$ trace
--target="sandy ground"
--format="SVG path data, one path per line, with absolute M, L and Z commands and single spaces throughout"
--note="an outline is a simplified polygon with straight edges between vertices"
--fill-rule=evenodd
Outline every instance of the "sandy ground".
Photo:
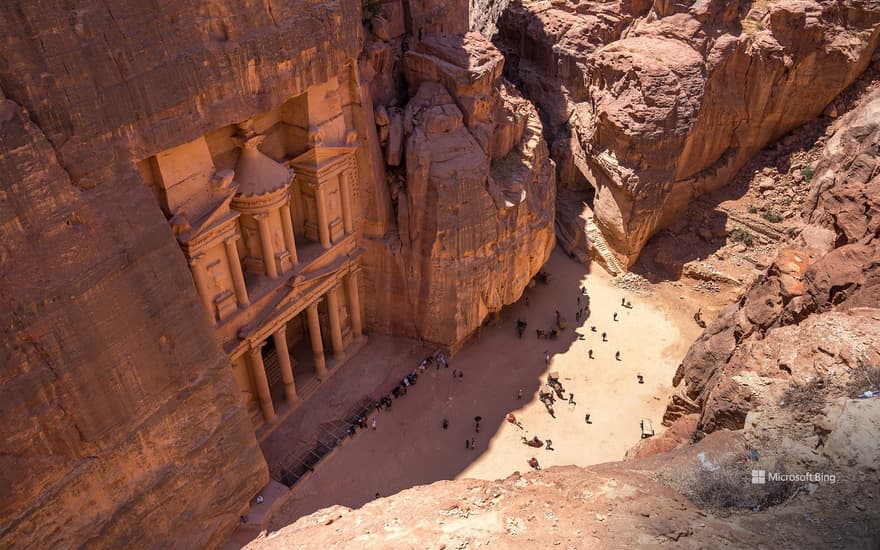
M 640 440 L 640 420 L 649 419 L 658 433 L 674 370 L 699 330 L 690 318 L 692 308 L 684 301 L 638 296 L 615 287 L 606 272 L 573 262 L 557 249 L 545 269 L 553 275 L 552 285 L 539 284 L 526 291 L 520 302 L 505 309 L 496 324 L 486 327 L 456 355 L 448 369 L 426 371 L 408 393 L 376 417 L 378 429 L 363 431 L 320 464 L 313 474 L 296 485 L 291 499 L 274 516 L 269 528 L 276 530 L 318 509 L 337 504 L 356 508 L 379 495 L 385 496 L 413 486 L 446 479 L 468 478 L 497 479 L 528 469 L 527 460 L 534 455 L 543 467 L 568 464 L 587 465 L 622 459 L 626 450 Z M 554 420 L 536 396 L 551 371 L 557 371 L 567 393 L 574 393 L 575 405 L 557 401 Z M 568 321 L 568 328 L 555 340 L 536 339 L 535 328 L 548 329 L 554 324 L 556 308 Z M 574 322 L 580 286 L 586 286 L 591 300 L 591 318 Z M 554 451 L 523 446 L 521 436 L 553 440 Z M 519 340 L 516 332 L 517 317 L 529 322 L 525 337 Z M 512 411 L 523 425 L 523 430 L 505 421 L 505 416 Z M 475 434 L 474 416 L 482 416 L 481 431 Z M 622 297 L 634 303 L 632 310 L 621 307 Z M 473 438 L 477 449 L 467 449 L 464 442 Z M 453 379 L 453 370 L 465 373 L 463 379 Z M 549 366 L 544 361 L 545 349 L 552 356 Z M 643 374 L 646 383 L 638 384 L 636 374 Z M 601 332 L 607 332 L 608 342 L 601 342 Z M 594 349 L 594 360 L 588 359 L 588 349 Z M 443 419 L 450 421 L 448 430 L 442 428 Z M 615 351 L 621 352 L 621 361 L 614 360 Z M 592 425 L 583 420 L 589 412 Z

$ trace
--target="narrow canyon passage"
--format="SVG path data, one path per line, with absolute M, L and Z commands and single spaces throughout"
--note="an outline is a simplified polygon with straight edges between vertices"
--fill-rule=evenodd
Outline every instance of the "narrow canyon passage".
M 363 431 L 317 467 L 315 472 L 294 487 L 291 499 L 275 515 L 269 528 L 273 531 L 319 509 L 337 504 L 356 508 L 373 499 L 376 493 L 387 496 L 407 488 L 444 479 L 476 478 L 492 480 L 530 469 L 526 461 L 534 455 L 543 467 L 570 464 L 582 466 L 621 459 L 627 449 L 640 440 L 640 420 L 649 419 L 659 434 L 660 420 L 669 394 L 673 373 L 697 331 L 684 312 L 680 316 L 653 297 L 644 297 L 618 288 L 604 271 L 573 262 L 557 247 L 545 269 L 552 274 L 552 282 L 527 289 L 519 303 L 505 309 L 496 325 L 488 325 L 452 359 L 449 369 L 428 369 L 409 392 L 377 417 L 377 431 Z M 549 372 L 556 372 L 567 393 L 574 393 L 574 405 L 557 400 L 553 419 L 537 396 Z M 536 339 L 535 329 L 549 330 L 554 323 L 557 308 L 569 324 L 556 340 Z M 591 318 L 574 322 L 581 285 L 589 289 Z M 522 435 L 552 439 L 554 450 L 534 449 L 521 443 Z M 518 317 L 529 323 L 523 339 L 517 337 L 516 324 Z M 522 423 L 522 430 L 504 419 L 509 411 Z M 480 433 L 474 432 L 474 416 L 482 416 Z M 465 440 L 475 439 L 476 450 L 466 449 Z M 631 310 L 620 306 L 623 297 L 634 304 Z M 452 371 L 463 371 L 463 379 L 453 379 Z M 550 366 L 544 363 L 545 350 L 551 355 Z M 583 417 L 589 413 L 593 424 L 587 425 Z M 644 375 L 645 384 L 638 384 L 637 374 Z M 450 421 L 448 431 L 442 428 L 443 419 Z M 593 348 L 595 359 L 588 359 L 588 350 Z M 608 342 L 602 342 L 601 333 L 607 333 Z M 618 350 L 622 360 L 614 360 Z M 523 399 L 516 398 L 522 388 Z

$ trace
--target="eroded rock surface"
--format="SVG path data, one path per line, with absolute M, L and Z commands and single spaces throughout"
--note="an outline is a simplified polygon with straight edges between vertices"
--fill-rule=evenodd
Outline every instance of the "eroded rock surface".
M 683 364 L 685 386 L 682 397 L 699 404 L 702 414 L 699 427 L 706 432 L 722 428 L 738 429 L 744 425 L 747 412 L 782 396 L 780 391 L 792 383 L 838 386 L 841 391 L 847 381 L 880 362 L 880 253 L 880 176 L 876 169 L 880 139 L 880 92 L 876 91 L 865 98 L 858 107 L 834 123 L 836 129 L 821 152 L 803 214 L 808 223 L 780 254 L 767 271 L 740 301 L 728 307 L 692 346 Z M 666 413 L 669 422 L 683 412 L 675 402 Z M 778 391 L 766 392 L 760 388 L 771 384 Z
M 366 261 L 376 265 L 378 292 L 404 297 L 395 308 L 377 307 L 370 312 L 375 324 L 391 332 L 400 333 L 455 347 L 461 343 L 493 312 L 514 301 L 548 258 L 554 244 L 555 177 L 536 109 L 501 77 L 503 59 L 499 51 L 481 35 L 473 33 L 462 36 L 436 34 L 427 36 L 405 55 L 406 81 L 413 95 L 400 113 L 405 140 L 405 165 L 392 193 L 396 203 L 398 236 Z M 394 115 L 389 118 L 389 150 L 393 147 Z
M 0 9 L 0 291 L 2 414 L 0 429 L 0 544 L 5 547 L 207 547 L 219 545 L 238 523 L 249 499 L 269 481 L 267 469 L 226 357 L 201 306 L 186 261 L 161 210 L 137 171 L 136 162 L 227 124 L 242 121 L 327 78 L 357 55 L 358 5 L 353 2 L 291 2 L 283 5 L 198 3 L 157 8 L 133 2 L 83 2 L 75 8 L 50 2 L 4 3 Z
M 852 2 L 843 7 L 831 1 L 782 1 L 769 3 L 686 3 L 524 2 L 512 4 L 497 25 L 512 78 L 546 115 L 552 154 L 563 186 L 595 187 L 594 221 L 623 265 L 632 265 L 650 235 L 675 220 L 695 197 L 726 184 L 749 159 L 771 141 L 815 117 L 866 68 L 880 38 L 880 11 L 873 2 Z

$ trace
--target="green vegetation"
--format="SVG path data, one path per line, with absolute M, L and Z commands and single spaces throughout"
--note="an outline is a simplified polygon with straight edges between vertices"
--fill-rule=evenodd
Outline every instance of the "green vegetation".
M 802 168 L 801 167 L 800 172 L 801 174 L 807 182 L 810 182 L 814 174 L 814 168 L 811 166 L 806 166 Z
M 757 214 L 758 212 L 758 211 L 757 207 L 753 206 L 749 206 L 748 211 L 749 214 Z
M 783 220 L 782 216 L 775 212 L 771 211 L 766 212 L 762 213 L 762 217 L 769 222 L 774 223 L 778 223 Z
M 752 247 L 754 243 L 753 236 L 748 232 L 744 230 L 740 229 L 735 229 L 729 233 L 729 238 L 735 242 L 740 242 L 744 244 L 748 247 Z

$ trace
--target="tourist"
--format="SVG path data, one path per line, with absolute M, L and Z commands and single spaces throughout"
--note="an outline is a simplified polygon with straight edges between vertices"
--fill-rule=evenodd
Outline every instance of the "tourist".
M 475 440 L 476 439 L 472 438 L 470 440 L 470 446 L 471 450 L 475 450 Z
M 540 466 L 537 460 L 533 457 L 531 457 L 528 461 L 529 466 L 535 469 L 536 470 L 540 470 Z
M 479 416 L 475 416 L 474 420 L 475 422 L 475 432 L 478 433 L 480 432 L 480 423 L 483 417 Z
M 577 305 L 580 306 L 581 297 L 579 295 L 577 298 Z
M 588 356 L 590 359 L 594 359 L 593 349 L 589 349 L 588 352 Z
M 583 287 L 582 285 L 581 290 L 581 294 L 583 295 L 587 295 L 587 291 L 584 285 Z
M 590 420 L 591 416 L 589 413 L 585 414 L 585 423 L 588 424 L 592 424 L 591 419 Z
M 265 501 L 264 500 L 263 496 L 259 495 L 258 495 L 255 500 L 256 504 L 261 504 Z
M 465 445 L 466 449 L 470 449 L 471 448 L 470 445 L 471 444 L 469 439 L 466 439 Z
M 379 499 L 381 496 L 379 492 L 376 492 L 375 495 L 375 499 Z
M 549 450 L 555 450 L 552 446 L 552 440 L 548 438 L 546 441 L 546 449 Z
M 576 322 L 579 322 L 580 320 L 580 310 L 576 311 Z
M 550 364 L 550 355 L 548 350 L 545 350 L 545 364 Z
M 616 321 L 618 320 L 618 316 L 617 312 L 614 312 L 613 315 L 613 321 L 617 322 Z
M 447 430 L 449 424 L 447 419 L 445 417 L 442 422 L 442 428 L 445 430 Z
M 377 422 L 375 418 L 373 418 L 371 424 L 373 430 L 375 431 L 377 428 Z
M 627 299 L 623 298 L 622 299 L 621 305 L 625 307 L 626 305 L 626 300 Z
M 620 361 L 620 353 L 618 350 L 615 354 L 615 359 L 618 361 Z
M 637 375 L 638 383 L 640 384 L 644 384 L 644 380 L 643 375 L 639 374 Z
M 525 298 L 525 304 L 527 308 L 529 305 L 529 298 L 527 295 Z
M 591 326 L 591 331 L 593 332 L 597 332 L 597 327 L 595 326 Z
M 607 342 L 607 336 L 605 332 L 603 332 L 601 336 L 603 342 Z
M 574 398 L 574 394 L 572 393 L 570 393 L 568 399 L 569 404 L 575 404 Z
M 523 391 L 524 390 L 520 389 L 518 391 L 517 399 L 520 400 L 522 399 L 523 395 Z
M 463 371 L 459 371 L 459 381 L 463 380 Z

